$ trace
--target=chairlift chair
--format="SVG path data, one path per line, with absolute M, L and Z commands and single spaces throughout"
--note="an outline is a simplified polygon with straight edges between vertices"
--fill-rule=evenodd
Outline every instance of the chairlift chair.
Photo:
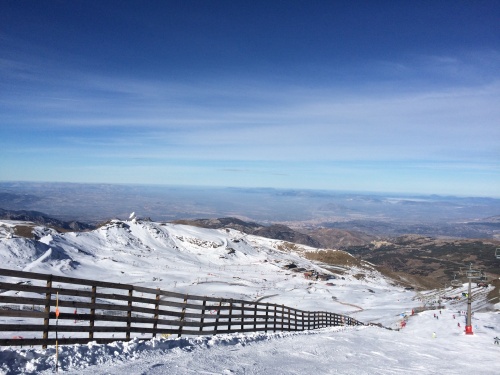
M 461 287 L 463 285 L 461 281 L 454 278 L 451 282 L 451 286 L 454 287 Z
M 500 248 L 496 248 L 495 255 L 497 259 L 500 259 Z
M 477 270 L 469 269 L 468 271 L 467 269 L 465 273 L 467 278 L 472 279 L 477 279 L 481 277 L 481 272 Z
M 462 286 L 462 282 L 461 281 L 456 279 L 456 274 L 454 274 L 454 277 L 452 281 L 451 282 L 451 286 L 454 287 L 460 287 Z

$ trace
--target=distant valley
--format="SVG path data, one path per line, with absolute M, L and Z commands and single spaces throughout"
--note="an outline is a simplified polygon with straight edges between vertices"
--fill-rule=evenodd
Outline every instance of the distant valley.
M 21 210 L 42 212 L 53 218 L 67 222 L 78 221 L 95 225 L 111 218 L 126 219 L 133 210 L 142 217 L 148 217 L 155 221 L 190 220 L 204 218 L 210 219 L 232 217 L 263 225 L 282 224 L 301 231 L 325 228 L 353 231 L 375 236 L 395 236 L 413 233 L 428 236 L 443 236 L 463 238 L 495 238 L 500 236 L 500 199 L 490 198 L 407 195 L 307 190 L 257 188 L 250 189 L 240 188 L 93 184 L 0 182 L 0 207 L 6 210 Z

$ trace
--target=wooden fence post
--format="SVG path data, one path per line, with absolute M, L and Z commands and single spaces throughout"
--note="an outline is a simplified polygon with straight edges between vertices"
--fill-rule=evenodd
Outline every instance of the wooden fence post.
M 184 306 L 181 313 L 180 322 L 179 328 L 178 337 L 181 337 L 183 326 L 184 321 L 185 319 L 185 315 L 187 300 L 188 300 L 187 297 L 188 295 L 186 294 L 184 301 Z
M 244 327 L 244 302 L 241 302 L 241 316 L 242 314 L 241 321 L 241 330 L 243 333 Z
M 274 308 L 274 317 L 273 332 L 276 332 L 277 324 L 277 306 L 275 303 Z
M 266 307 L 265 322 L 265 331 L 267 334 L 268 328 L 269 311 L 269 303 L 266 303 Z
M 204 317 L 206 309 L 206 299 L 204 299 L 203 302 L 202 315 L 200 321 L 200 326 L 199 331 L 202 332 L 203 328 L 204 321 Z
M 132 308 L 132 304 L 133 305 L 132 301 L 133 293 L 133 289 L 129 289 L 128 294 L 129 299 L 128 302 L 127 321 L 126 340 L 127 341 L 131 340 L 130 339 L 131 331 Z
M 305 330 L 305 326 L 304 311 L 302 311 L 301 314 L 301 330 L 303 331 Z
M 283 333 L 284 329 L 285 320 L 284 311 L 284 304 L 282 304 L 281 309 L 281 330 Z
M 290 311 L 290 307 L 287 307 L 288 311 L 288 331 L 291 331 L 291 318 Z
M 228 329 L 230 332 L 231 328 L 231 322 L 232 318 L 233 304 L 231 300 L 229 310 L 228 325 Z
M 219 306 L 217 310 L 216 320 L 214 330 L 214 334 L 212 335 L 216 335 L 217 333 L 219 321 L 220 313 L 220 308 L 222 304 L 222 301 L 220 301 L 218 306 Z
M 46 285 L 47 289 L 45 297 L 45 307 L 44 311 L 46 315 L 44 319 L 44 324 L 43 339 L 46 340 L 48 339 L 49 324 L 50 316 L 50 307 L 51 297 L 52 279 L 52 275 L 48 275 L 47 283 Z M 43 350 L 47 348 L 47 344 L 45 342 L 42 346 Z
M 153 336 L 151 337 L 155 338 L 157 333 L 156 331 L 157 329 L 157 324 L 159 316 L 159 312 L 160 292 L 160 288 L 157 288 L 157 292 L 158 291 L 155 297 L 155 310 L 153 328 Z
M 257 331 L 257 303 L 255 303 L 254 308 L 254 331 Z
M 91 304 L 90 313 L 89 328 L 90 326 L 89 335 L 89 340 L 93 340 L 94 336 L 94 332 L 93 330 L 95 322 L 95 313 L 96 295 L 96 291 L 97 287 L 96 286 L 92 286 L 91 293 Z

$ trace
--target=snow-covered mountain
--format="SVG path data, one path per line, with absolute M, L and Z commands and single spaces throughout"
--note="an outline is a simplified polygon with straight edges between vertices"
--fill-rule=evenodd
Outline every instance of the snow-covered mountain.
M 36 239 L 7 235 L 7 229 L 22 223 L 6 221 L 2 222 L 4 236 L 0 233 L 0 263 L 5 268 L 124 283 L 176 291 L 183 293 L 249 300 L 262 299 L 266 301 L 306 310 L 321 310 L 347 314 L 357 314 L 356 319 L 380 322 L 390 325 L 398 323 L 394 316 L 402 309 L 399 302 L 392 316 L 364 317 L 362 305 L 365 301 L 384 299 L 385 308 L 390 301 L 407 300 L 407 308 L 411 309 L 415 304 L 412 300 L 413 294 L 392 285 L 391 281 L 384 278 L 368 264 L 360 268 L 331 267 L 327 270 L 301 256 L 301 252 L 318 250 L 302 245 L 291 245 L 287 242 L 249 235 L 230 229 L 204 229 L 198 227 L 133 220 L 129 221 L 113 220 L 93 231 L 60 233 L 48 228 L 33 226 L 32 230 Z M 323 281 L 312 281 L 305 278 L 302 272 L 295 272 L 284 267 L 293 263 L 297 269 L 313 270 L 331 276 L 335 280 Z
M 317 265 L 301 256 L 303 252 L 319 251 L 314 248 L 246 234 L 232 229 L 205 229 L 191 226 L 135 220 L 128 221 L 112 220 L 94 231 L 59 233 L 50 229 L 22 222 L 0 221 L 0 265 L 5 268 L 131 284 L 191 294 L 271 302 L 305 310 L 322 310 L 349 315 L 363 322 L 379 323 L 390 328 L 399 328 L 404 315 L 411 315 L 411 309 L 436 301 L 440 294 L 460 294 L 465 288 L 417 293 L 396 285 L 393 281 L 384 277 L 367 263 L 353 262 L 353 267 Z M 428 346 L 411 345 L 412 340 L 429 340 L 433 331 L 459 341 L 466 347 L 472 341 L 454 326 L 460 317 L 457 311 L 466 309 L 463 301 L 446 301 L 446 331 L 433 320 L 428 320 L 433 314 L 429 311 L 413 316 L 403 331 L 389 331 L 378 328 L 357 327 L 343 331 L 333 328 L 312 333 L 269 335 L 229 335 L 222 338 L 208 339 L 153 340 L 150 344 L 129 343 L 104 346 L 90 345 L 62 348 L 64 368 L 75 371 L 100 363 L 121 363 L 123 369 L 129 357 L 143 358 L 141 352 L 169 353 L 170 349 L 203 351 L 213 345 L 215 351 L 203 354 L 208 365 L 217 367 L 214 373 L 222 373 L 231 367 L 227 364 L 219 368 L 210 357 L 228 345 L 261 345 L 273 338 L 287 343 L 289 357 L 297 350 L 312 355 L 330 355 L 338 360 L 342 357 L 346 365 L 353 354 L 333 354 L 323 349 L 323 345 L 334 345 L 336 338 L 344 337 L 344 349 L 351 353 L 364 343 L 370 342 L 371 353 L 367 354 L 368 362 L 380 367 L 380 372 L 357 366 L 357 372 L 341 371 L 335 373 L 392 373 L 383 371 L 379 355 L 397 356 L 397 351 L 389 348 L 390 343 L 404 345 L 409 351 L 421 353 L 423 362 L 431 355 Z M 39 349 L 32 349 L 27 355 L 25 349 L 0 348 L 0 373 L 35 372 L 47 370 L 53 361 Z M 485 313 L 475 328 L 476 334 L 473 340 L 484 335 L 478 348 L 489 340 L 490 335 L 500 335 L 499 314 Z M 267 372 L 261 367 L 238 365 L 236 373 L 295 373 L 288 360 L 276 358 L 277 362 L 289 370 Z M 313 270 L 333 278 L 325 281 L 306 279 L 300 269 Z M 13 226 L 29 227 L 35 238 L 20 237 L 14 234 Z M 317 358 L 320 373 L 332 373 L 327 360 Z M 159 373 L 153 364 L 148 372 L 140 365 L 136 373 Z M 275 350 L 279 344 L 274 344 L 269 347 L 262 346 L 258 351 Z M 305 348 L 307 336 L 316 353 Z M 485 303 L 485 296 L 475 301 L 475 307 Z M 187 373 L 180 369 L 168 368 L 170 373 Z M 425 373 L 432 373 L 424 365 L 420 368 Z M 120 373 L 107 367 L 105 373 Z M 447 353 L 446 357 L 450 362 L 455 355 Z M 419 368 L 418 361 L 411 364 L 413 369 Z M 299 354 L 305 364 L 307 355 Z M 186 356 L 179 361 L 193 361 Z M 263 356 L 251 351 L 248 355 Z M 296 267 L 291 270 L 288 266 L 293 263 Z M 376 337 L 382 338 L 378 344 Z M 203 365 L 197 364 L 200 371 Z

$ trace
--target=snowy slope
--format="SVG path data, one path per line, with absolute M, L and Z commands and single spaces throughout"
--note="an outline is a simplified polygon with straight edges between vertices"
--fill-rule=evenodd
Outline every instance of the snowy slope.
M 379 323 L 392 328 L 399 328 L 402 315 L 440 298 L 437 291 L 417 294 L 394 285 L 371 268 L 352 268 L 328 282 L 306 280 L 301 273 L 285 270 L 283 266 L 293 262 L 299 267 L 327 272 L 293 252 L 285 251 L 281 241 L 247 235 L 235 230 L 215 230 L 186 226 L 133 220 L 129 221 L 113 221 L 94 231 L 62 234 L 40 227 L 36 228 L 37 240 L 9 236 L 7 230 L 0 234 L 0 267 L 139 285 L 191 294 L 252 300 L 257 299 L 307 310 L 322 310 L 350 315 L 361 321 Z M 193 373 L 248 373 L 252 374 L 283 373 L 312 373 L 308 369 L 315 368 L 320 373 L 378 373 L 382 374 L 405 373 L 405 369 L 436 374 L 442 365 L 443 373 L 463 373 L 458 370 L 473 367 L 459 354 L 464 350 L 471 350 L 480 358 L 491 360 L 500 354 L 500 347 L 493 346 L 492 337 L 500 335 L 499 314 L 475 314 L 475 336 L 467 336 L 456 325 L 460 318 L 457 311 L 466 309 L 463 301 L 448 301 L 441 320 L 435 319 L 429 310 L 409 318 L 407 327 L 400 331 L 363 327 L 341 330 L 333 328 L 311 333 L 268 335 L 231 335 L 212 338 L 190 338 L 96 345 L 89 345 L 61 348 L 61 367 L 79 374 L 88 367 L 88 373 L 123 373 L 125 368 L 130 373 L 187 373 L 189 367 Z M 39 349 L 0 348 L 0 370 L 7 373 L 53 371 L 54 357 Z M 461 293 L 461 289 L 440 291 L 445 294 Z M 476 373 L 489 373 L 490 368 L 480 367 Z M 4 221 L 0 226 L 7 227 L 13 223 Z M 303 246 L 302 251 L 317 251 Z M 104 368 L 97 370 L 96 366 L 103 363 Z M 364 278 L 354 277 L 364 273 Z M 278 370 L 269 371 L 274 365 Z M 434 340 L 431 332 L 437 332 Z
M 372 320 L 390 325 L 397 321 L 395 315 L 414 306 L 413 293 L 394 287 L 374 270 L 366 269 L 350 269 L 333 281 L 334 286 L 328 286 L 326 282 L 306 280 L 302 274 L 283 269 L 284 265 L 294 263 L 301 268 L 321 270 L 319 266 L 293 252 L 279 250 L 284 242 L 249 235 L 233 230 L 215 230 L 188 226 L 131 220 L 133 221 L 113 221 L 94 231 L 59 234 L 53 231 L 37 228 L 37 234 L 41 237 L 38 241 L 17 237 L 0 239 L 0 259 L 5 268 L 20 269 L 29 271 L 132 284 L 192 294 L 252 300 L 259 299 L 307 310 L 323 310 L 346 314 L 357 314 L 356 318 L 363 321 Z M 375 317 L 367 316 L 361 305 L 373 300 L 378 301 L 387 310 L 395 301 L 393 315 L 379 314 Z M 352 276 L 360 272 L 368 276 L 360 281 Z M 315 249 L 302 246 L 304 250 L 314 251 Z

